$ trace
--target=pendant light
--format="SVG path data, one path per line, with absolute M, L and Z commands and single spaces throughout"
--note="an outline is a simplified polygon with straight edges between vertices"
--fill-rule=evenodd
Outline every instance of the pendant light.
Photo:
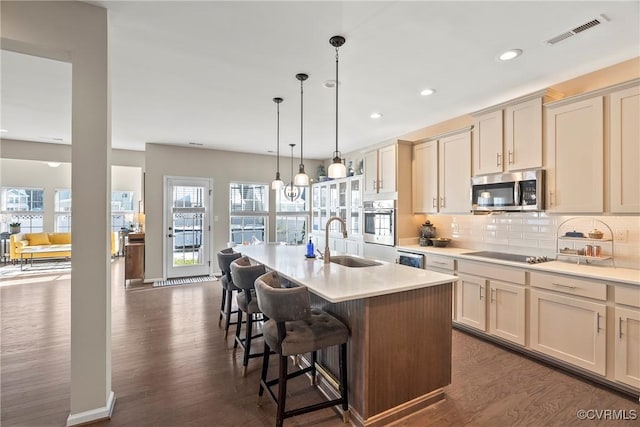
M 283 102 L 283 98 L 277 97 L 273 99 L 277 106 L 277 169 L 275 179 L 272 181 L 271 188 L 276 191 L 281 190 L 284 184 L 280 177 L 279 164 L 279 114 L 280 116 L 279 107 L 279 103 Z
M 336 53 L 336 77 L 335 81 L 336 97 L 336 143 L 333 162 L 328 169 L 328 178 L 341 178 L 346 177 L 346 166 L 342 163 L 341 154 L 338 147 L 338 90 L 339 86 L 338 63 L 338 50 L 345 42 L 345 38 L 341 36 L 334 36 L 330 38 L 330 44 L 335 47 Z
M 303 161 L 303 82 L 308 78 L 308 74 L 300 73 L 295 76 L 300 81 L 301 105 L 301 131 L 300 144 L 301 148 L 300 155 L 300 161 L 298 174 L 294 177 L 294 184 L 298 186 L 309 186 L 309 178 L 305 171 Z
M 291 179 L 290 183 L 285 186 L 283 192 L 285 197 L 292 202 L 297 200 L 300 194 L 300 190 L 298 186 L 294 184 L 294 174 L 293 176 L 294 168 L 294 148 L 296 144 L 290 143 L 291 151 Z

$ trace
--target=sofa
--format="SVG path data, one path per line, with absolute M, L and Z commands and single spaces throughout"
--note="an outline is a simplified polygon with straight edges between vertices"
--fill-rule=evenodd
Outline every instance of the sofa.
M 49 258 L 71 258 L 71 233 L 53 233 L 41 232 L 39 233 L 19 233 L 10 235 L 10 258 L 12 262 L 21 261 L 21 254 L 24 249 L 36 247 L 49 247 L 57 250 L 50 252 L 29 254 L 26 258 L 30 259 Z

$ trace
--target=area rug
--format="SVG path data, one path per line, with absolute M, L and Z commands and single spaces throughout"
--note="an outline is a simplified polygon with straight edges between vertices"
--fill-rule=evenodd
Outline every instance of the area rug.
M 202 276 L 197 276 L 180 278 L 168 279 L 169 280 L 156 281 L 153 283 L 153 287 L 160 287 L 177 285 L 192 284 L 196 283 L 212 281 L 216 281 L 217 278 L 207 275 Z
M 20 264 L 9 264 L 0 267 L 0 279 L 12 279 L 18 277 L 22 277 L 40 275 L 57 274 L 67 272 L 71 272 L 71 261 L 50 261 L 44 262 L 40 261 L 38 262 L 34 262 L 33 265 L 29 264 L 25 265 L 21 271 Z

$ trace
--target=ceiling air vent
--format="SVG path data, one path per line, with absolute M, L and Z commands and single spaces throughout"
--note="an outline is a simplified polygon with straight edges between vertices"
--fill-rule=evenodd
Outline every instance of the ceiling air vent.
M 563 33 L 553 37 L 545 41 L 546 44 L 552 46 L 573 36 L 580 33 L 597 26 L 610 20 L 604 16 L 606 15 L 601 15 L 596 18 L 592 20 Z

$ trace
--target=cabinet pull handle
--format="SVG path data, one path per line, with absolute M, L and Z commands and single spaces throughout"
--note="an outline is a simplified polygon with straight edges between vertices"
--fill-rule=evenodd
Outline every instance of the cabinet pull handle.
M 548 205 L 549 207 L 553 206 L 553 191 L 549 191 L 549 198 Z
M 623 319 L 620 315 L 619 320 L 619 338 L 621 341 L 623 333 L 622 330 L 622 325 Z
M 440 207 L 443 208 L 445 207 L 445 201 L 444 197 L 440 197 Z
M 481 285 L 479 288 L 479 299 L 481 300 L 483 299 L 482 290 L 483 292 L 483 288 Z
M 513 164 L 513 152 L 510 150 L 508 150 L 508 162 L 509 164 Z
M 437 261 L 433 261 L 433 264 L 443 265 L 447 265 L 446 264 L 445 262 Z
M 494 296 L 495 289 L 491 289 L 491 294 L 490 298 L 491 298 L 490 302 L 493 303 L 495 301 Z
M 595 333 L 598 335 L 601 329 L 600 326 L 600 320 L 599 322 L 600 317 L 600 313 L 596 311 L 595 316 Z
M 433 197 L 432 202 L 432 206 L 433 208 L 437 208 L 437 198 L 435 197 Z
M 372 181 L 373 185 L 373 189 L 376 190 L 377 190 L 377 182 L 375 179 Z
M 378 185 L 378 189 L 383 188 L 383 180 L 379 180 L 377 181 Z
M 572 289 L 574 289 L 578 288 L 576 286 L 560 284 L 558 283 L 552 283 L 552 285 L 565 288 Z
M 501 166 L 501 155 L 500 153 L 496 153 L 496 166 Z

